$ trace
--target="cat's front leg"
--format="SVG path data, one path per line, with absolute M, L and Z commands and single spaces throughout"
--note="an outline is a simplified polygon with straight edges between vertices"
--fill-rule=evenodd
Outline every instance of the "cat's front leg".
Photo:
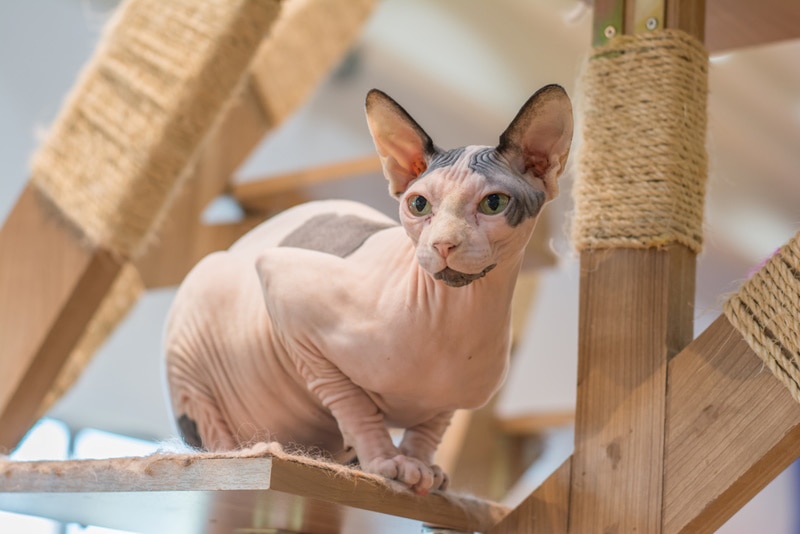
M 454 412 L 450 411 L 438 414 L 429 420 L 413 427 L 408 428 L 404 433 L 399 449 L 406 456 L 415 458 L 429 466 L 434 476 L 432 489 L 445 490 L 450 482 L 446 473 L 437 465 L 433 464 L 433 457 L 452 418 Z
M 428 464 L 415 457 L 404 455 L 393 443 L 384 422 L 384 415 L 368 395 L 332 364 L 317 361 L 312 363 L 313 369 L 306 367 L 300 371 L 306 379 L 308 388 L 331 412 L 337 421 L 346 446 L 354 449 L 362 468 L 366 471 L 399 481 L 418 493 L 427 493 L 438 481 L 437 476 Z

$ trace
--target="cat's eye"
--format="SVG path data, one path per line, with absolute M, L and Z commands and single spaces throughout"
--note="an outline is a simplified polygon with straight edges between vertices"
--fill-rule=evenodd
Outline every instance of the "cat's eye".
M 483 198 L 480 202 L 478 206 L 480 212 L 489 215 L 493 215 L 498 214 L 505 210 L 509 202 L 509 196 L 501 193 L 492 193 Z
M 427 215 L 431 212 L 432 207 L 430 202 L 424 197 L 420 195 L 414 195 L 409 198 L 408 202 L 408 206 L 411 213 L 415 216 L 419 217 Z

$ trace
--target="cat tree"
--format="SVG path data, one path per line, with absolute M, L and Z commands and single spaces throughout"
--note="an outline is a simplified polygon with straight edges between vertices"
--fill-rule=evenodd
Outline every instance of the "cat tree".
M 585 75 L 585 127 L 574 239 L 581 252 L 579 371 L 575 453 L 517 509 L 509 512 L 492 503 L 440 495 L 415 496 L 374 477 L 298 459 L 276 450 L 252 450 L 236 455 L 173 456 L 124 461 L 0 463 L 0 508 L 113 527 L 145 530 L 159 524 L 158 511 L 187 508 L 209 529 L 274 528 L 311 531 L 357 530 L 368 510 L 469 530 L 500 532 L 693 532 L 714 530 L 800 454 L 800 417 L 795 316 L 800 312 L 800 245 L 795 237 L 727 303 L 725 314 L 692 342 L 695 255 L 700 248 L 705 169 L 706 52 L 703 45 L 706 5 L 690 0 L 641 1 L 595 1 L 595 46 Z M 79 373 L 91 353 L 144 288 L 175 284 L 203 254 L 226 246 L 258 222 L 256 215 L 234 224 L 212 227 L 198 223 L 200 211 L 228 186 L 226 181 L 262 136 L 290 113 L 350 43 L 373 4 L 369 0 L 238 1 L 131 0 L 125 4 L 34 161 L 31 180 L 0 233 L 0 440 L 0 448 L 12 448 L 39 415 Z M 709 18 L 753 15 L 747 5 L 708 0 Z M 264 207 L 264 184 L 238 191 L 239 197 Z M 373 169 L 374 160 L 363 160 L 338 171 L 345 173 Z M 753 42 L 753 34 L 745 32 L 724 46 Z M 757 8 L 773 14 L 787 9 L 775 3 Z M 623 156 L 633 167 L 616 168 Z

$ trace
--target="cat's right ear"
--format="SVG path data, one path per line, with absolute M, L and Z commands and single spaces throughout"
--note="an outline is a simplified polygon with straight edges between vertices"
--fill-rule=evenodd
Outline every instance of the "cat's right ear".
M 373 88 L 366 96 L 366 112 L 369 129 L 382 164 L 384 173 L 389 182 L 389 189 L 392 196 L 399 197 L 407 188 L 409 183 L 421 175 L 426 169 L 430 158 L 435 152 L 434 144 L 428 135 L 401 106 L 386 94 Z

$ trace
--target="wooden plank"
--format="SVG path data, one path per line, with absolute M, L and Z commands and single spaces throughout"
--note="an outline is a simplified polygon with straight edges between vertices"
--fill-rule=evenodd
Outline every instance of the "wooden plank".
M 642 250 L 626 249 L 583 252 L 581 256 L 581 293 L 579 317 L 579 358 L 576 418 L 576 447 L 573 455 L 570 510 L 570 531 L 659 532 L 661 524 L 661 502 L 667 360 L 691 340 L 695 255 L 683 246 L 673 245 L 662 250 L 650 249 Z
M 56 215 L 53 207 L 46 203 L 32 185 L 27 185 L 0 231 L 0 336 L 2 347 L 0 358 L 0 452 L 12 449 L 25 434 L 50 386 L 121 268 L 120 263 L 106 251 L 91 247 L 82 240 L 78 231 Z
M 273 206 L 272 199 L 277 195 L 282 195 L 299 192 L 312 185 L 353 177 L 369 173 L 376 173 L 382 170 L 380 160 L 376 155 L 372 155 L 356 159 L 319 166 L 279 175 L 264 177 L 244 182 L 232 184 L 231 194 L 245 209 L 255 211 L 270 210 Z
M 781 41 L 800 38 L 800 2 L 781 0 L 766 0 L 755 2 L 748 0 L 707 0 L 708 7 L 706 15 L 705 31 L 707 48 L 713 53 L 728 52 L 742 48 L 769 44 Z
M 513 534 L 524 533 L 565 534 L 568 530 L 568 508 L 572 459 L 569 458 L 538 488 L 522 503 L 494 527 L 489 530 L 489 534 Z
M 702 335 L 670 362 L 664 487 L 663 532 L 712 533 L 800 455 L 800 408 L 787 389 L 771 374 L 725 317 L 721 316 Z
M 375 514 L 388 514 L 462 530 L 489 530 L 506 512 L 505 507 L 471 498 L 435 493 L 422 497 L 409 491 L 392 489 L 387 483 L 351 470 L 346 472 L 279 457 L 233 458 L 205 458 L 180 455 L 110 460 L 89 460 L 60 462 L 0 463 L 0 509 L 55 518 L 59 520 L 144 532 L 199 532 L 232 532 L 237 529 L 283 529 L 295 532 L 379 532 L 385 519 Z

